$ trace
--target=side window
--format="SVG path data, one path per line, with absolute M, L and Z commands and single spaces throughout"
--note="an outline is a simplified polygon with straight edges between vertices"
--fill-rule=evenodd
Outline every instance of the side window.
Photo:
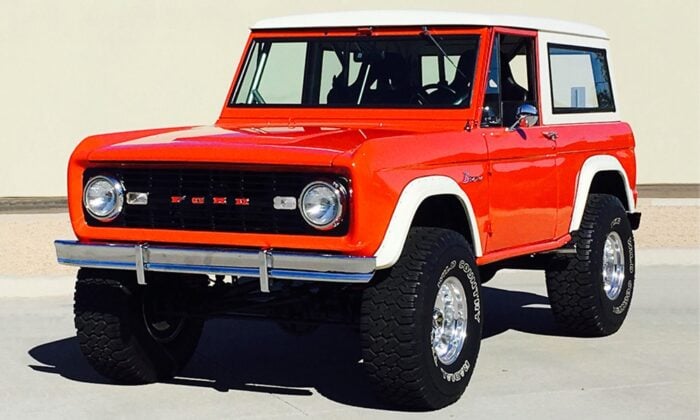
M 553 112 L 555 114 L 585 112 L 614 112 L 615 108 L 613 95 L 605 50 L 600 49 L 548 44 Z
M 511 35 L 499 34 L 494 42 L 494 46 L 492 51 L 482 115 L 482 126 L 486 127 L 503 126 L 511 126 L 515 121 L 517 108 L 524 104 L 531 104 L 537 107 L 537 92 L 536 83 L 534 38 Z

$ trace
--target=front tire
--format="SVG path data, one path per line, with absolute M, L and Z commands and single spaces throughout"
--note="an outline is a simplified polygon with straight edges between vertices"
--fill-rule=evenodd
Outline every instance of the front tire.
M 457 401 L 464 391 L 473 373 L 479 351 L 482 332 L 483 315 L 481 310 L 479 273 L 474 256 L 464 237 L 454 231 L 436 228 L 411 228 L 400 260 L 389 270 L 386 278 L 368 287 L 363 294 L 361 313 L 361 331 L 364 365 L 371 381 L 383 399 L 403 407 L 418 409 L 438 409 Z
M 580 228 L 573 236 L 576 249 L 576 254 L 565 254 L 553 258 L 546 272 L 547 288 L 552 310 L 557 321 L 568 333 L 584 336 L 606 336 L 618 331 L 626 317 L 630 306 L 634 284 L 635 272 L 635 246 L 631 227 L 622 204 L 615 196 L 603 194 L 590 194 Z
M 203 320 L 185 316 L 159 315 L 159 308 L 173 303 L 178 290 L 187 290 L 185 284 L 174 279 L 168 287 L 167 282 L 160 291 L 155 285 L 137 286 L 134 272 L 121 271 L 81 269 L 76 284 L 74 310 L 75 322 L 80 348 L 90 365 L 100 374 L 118 383 L 131 384 L 149 383 L 169 379 L 179 372 L 189 360 L 197 345 L 203 328 Z M 201 286 L 203 279 L 196 279 Z

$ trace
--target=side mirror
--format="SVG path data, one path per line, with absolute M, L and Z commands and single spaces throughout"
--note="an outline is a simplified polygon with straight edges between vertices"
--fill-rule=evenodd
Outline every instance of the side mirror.
M 513 131 L 520 127 L 529 127 L 533 126 L 537 123 L 538 119 L 538 112 L 536 107 L 530 104 L 523 104 L 517 108 L 516 113 L 516 121 L 511 127 L 507 128 L 507 131 Z

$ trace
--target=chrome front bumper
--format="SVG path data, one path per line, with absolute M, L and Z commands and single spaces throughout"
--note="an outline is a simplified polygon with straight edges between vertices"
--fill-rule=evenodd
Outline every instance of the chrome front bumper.
M 270 279 L 313 281 L 345 283 L 366 283 L 370 281 L 374 273 L 376 266 L 374 257 L 353 257 L 349 256 L 284 252 L 243 250 L 220 248 L 186 248 L 144 244 L 83 243 L 76 241 L 55 241 L 58 263 L 82 267 L 128 270 L 135 270 L 139 284 L 146 284 L 145 271 L 238 276 L 259 278 L 261 290 L 268 293 Z

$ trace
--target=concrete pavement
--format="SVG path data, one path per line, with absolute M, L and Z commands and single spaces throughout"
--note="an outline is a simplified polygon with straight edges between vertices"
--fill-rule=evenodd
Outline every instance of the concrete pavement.
M 79 352 L 72 324 L 72 277 L 0 279 L 0 331 L 2 378 L 0 382 L 0 418 L 223 418 L 402 418 L 607 418 L 698 418 L 700 394 L 698 390 L 699 318 L 698 312 L 700 268 L 697 249 L 670 251 L 656 261 L 638 255 L 638 275 L 631 311 L 622 330 L 609 338 L 587 339 L 562 336 L 558 331 L 549 310 L 543 276 L 540 272 L 504 271 L 484 288 L 486 331 L 475 375 L 464 397 L 454 405 L 433 413 L 402 413 L 386 408 L 374 399 L 361 369 L 357 333 L 347 328 L 323 327 L 307 337 L 288 336 L 273 324 L 259 321 L 209 320 L 195 356 L 181 376 L 170 382 L 141 386 L 113 386 L 91 370 Z M 23 283 L 35 283 L 29 289 Z

